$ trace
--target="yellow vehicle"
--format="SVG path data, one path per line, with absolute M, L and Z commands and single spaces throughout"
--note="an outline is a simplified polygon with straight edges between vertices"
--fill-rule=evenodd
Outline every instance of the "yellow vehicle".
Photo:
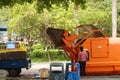
M 12 58 L 17 59 L 19 58 L 20 59 L 25 59 L 26 57 L 26 49 L 23 44 L 23 43 L 19 41 L 17 42 L 18 41 L 12 42 L 14 41 L 10 41 L 5 43 L 0 43 L 0 59 L 3 59 L 1 60 L 6 59 L 14 59 Z
M 8 27 L 4 25 L 0 25 L 0 69 L 3 69 L 8 71 L 9 75 L 10 76 L 14 77 L 19 75 L 21 71 L 22 67 L 23 68 L 29 69 L 31 66 L 31 59 L 30 61 L 27 57 L 27 51 L 25 47 L 22 42 L 18 41 L 8 41 L 7 28 Z
M 3 69 L 8 71 L 9 75 L 10 76 L 15 77 L 13 76 L 18 76 L 20 73 L 22 68 L 24 68 L 29 69 L 31 66 L 31 59 L 30 61 L 27 57 L 27 53 L 26 49 L 23 44 L 22 42 L 17 42 L 9 41 L 11 42 L 1 43 L 0 44 L 0 69 Z
M 0 44 L 0 53 L 2 53 L 12 51 L 25 51 L 26 53 L 26 48 L 25 48 L 23 43 L 19 41 L 17 42 L 18 41 L 14 42 L 10 41 L 11 42 L 1 43 Z

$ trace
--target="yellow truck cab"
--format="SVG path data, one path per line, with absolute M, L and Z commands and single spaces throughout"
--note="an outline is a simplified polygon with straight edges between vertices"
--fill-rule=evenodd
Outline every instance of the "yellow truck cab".
M 17 51 L 22 51 L 26 52 L 27 49 L 25 48 L 23 42 L 17 41 L 16 42 L 10 41 L 11 42 L 1 43 L 0 44 L 0 53 L 12 52 Z

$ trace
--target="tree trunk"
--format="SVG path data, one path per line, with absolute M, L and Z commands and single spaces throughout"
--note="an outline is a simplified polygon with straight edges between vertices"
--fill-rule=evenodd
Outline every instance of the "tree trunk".
M 48 47 L 46 45 L 45 49 L 45 53 L 46 51 L 49 62 L 51 61 L 50 55 L 48 51 Z
M 78 5 L 75 4 L 74 6 L 75 14 L 75 18 L 78 22 Z M 78 33 L 78 29 L 77 27 L 75 32 L 76 32 L 77 35 Z M 77 22 L 75 26 L 78 26 Z

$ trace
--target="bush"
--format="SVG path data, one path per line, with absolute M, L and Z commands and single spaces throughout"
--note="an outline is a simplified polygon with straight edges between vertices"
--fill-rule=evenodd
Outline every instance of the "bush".
M 63 60 L 61 61 L 65 60 L 69 60 L 67 59 L 66 58 L 63 50 L 57 49 L 50 49 L 46 52 L 47 51 L 43 50 L 43 46 L 42 48 L 41 44 L 36 44 L 32 46 L 32 49 L 30 53 L 30 50 L 27 54 L 29 58 L 30 57 L 34 63 L 35 62 L 42 61 L 42 62 L 47 61 L 49 61 L 48 56 L 48 52 L 49 54 L 49 56 L 52 61 L 59 61 Z
M 63 60 L 67 60 L 65 58 L 64 52 L 65 51 L 56 49 L 54 50 L 52 49 L 48 51 L 50 55 L 50 57 L 52 61 L 54 61 L 58 60 L 56 61 L 61 60 L 59 61 Z
M 45 50 L 41 49 L 35 49 L 34 51 L 33 49 L 32 56 L 34 58 L 39 58 L 43 59 L 47 58 L 47 56 Z
M 38 44 L 34 44 L 32 47 L 33 50 L 38 49 L 43 49 L 43 47 L 39 42 Z

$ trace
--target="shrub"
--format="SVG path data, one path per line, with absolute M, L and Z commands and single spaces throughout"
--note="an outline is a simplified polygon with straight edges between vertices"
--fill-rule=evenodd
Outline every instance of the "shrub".
M 30 53 L 30 50 L 27 54 L 29 58 L 30 57 L 33 61 L 37 61 L 35 60 L 40 61 L 49 61 L 48 56 L 48 52 L 49 54 L 49 56 L 52 61 L 58 61 L 65 60 L 69 60 L 67 59 L 66 58 L 63 50 L 59 49 L 50 49 L 47 51 L 43 50 L 43 48 L 41 44 L 36 44 L 32 46 L 32 49 Z
M 43 49 L 43 47 L 39 42 L 38 44 L 34 44 L 32 47 L 33 51 L 35 49 Z
M 50 55 L 51 60 L 53 61 L 60 60 L 67 60 L 65 58 L 64 51 L 62 50 L 57 50 L 59 49 L 52 50 L 52 49 L 48 51 Z

